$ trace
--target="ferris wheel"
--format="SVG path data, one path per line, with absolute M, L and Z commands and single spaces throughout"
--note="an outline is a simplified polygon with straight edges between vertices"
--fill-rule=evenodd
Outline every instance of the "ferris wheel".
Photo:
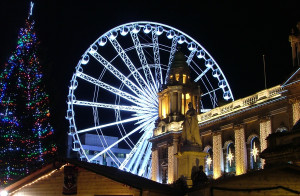
M 152 135 L 158 115 L 158 93 L 166 82 L 166 78 L 175 53 L 179 49 L 185 56 L 191 72 L 191 78 L 198 83 L 202 92 L 201 103 L 202 113 L 216 107 L 220 99 L 230 100 L 234 99 L 229 85 L 220 67 L 209 53 L 194 39 L 178 29 L 161 23 L 141 21 L 124 24 L 111 29 L 99 37 L 83 54 L 76 67 L 70 83 L 68 98 L 67 118 L 69 122 L 69 134 L 73 139 L 73 150 L 78 152 L 81 159 L 90 162 L 103 163 L 108 157 L 115 167 L 149 178 L 151 167 L 151 144 L 148 140 Z M 128 149 L 126 157 L 119 157 L 115 149 Z M 97 149 L 88 148 L 89 145 L 99 146 Z M 87 142 L 87 134 L 90 142 Z

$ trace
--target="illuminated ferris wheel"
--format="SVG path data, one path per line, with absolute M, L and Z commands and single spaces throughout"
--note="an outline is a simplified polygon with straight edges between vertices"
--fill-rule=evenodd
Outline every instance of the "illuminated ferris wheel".
M 155 126 L 155 122 L 158 118 L 158 93 L 166 82 L 166 78 L 175 53 L 178 49 L 185 54 L 186 61 L 190 68 L 193 80 L 199 84 L 202 91 L 201 104 L 202 112 L 215 108 L 219 99 L 233 100 L 233 96 L 229 85 L 221 69 L 209 53 L 195 40 L 183 32 L 170 26 L 159 23 L 142 21 L 124 24 L 110 30 L 99 37 L 85 52 L 76 67 L 70 83 L 68 98 L 67 118 L 69 122 L 69 133 L 73 138 L 74 145 L 73 150 L 78 152 L 81 159 L 90 162 L 103 163 L 104 158 L 109 157 L 116 167 L 148 178 L 151 172 L 151 144 L 147 140 L 152 137 L 152 133 Z M 87 149 L 87 134 L 92 144 L 99 147 L 90 154 L 91 149 Z M 114 151 L 118 149 L 128 149 L 127 157 L 121 157 Z M 110 140 L 112 135 L 117 140 Z

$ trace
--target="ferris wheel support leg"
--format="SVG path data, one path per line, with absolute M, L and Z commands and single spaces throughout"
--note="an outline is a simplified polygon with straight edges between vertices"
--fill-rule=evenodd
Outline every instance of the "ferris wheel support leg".
M 149 157 L 149 161 L 147 173 L 144 173 L 144 177 L 148 179 L 151 179 L 151 175 L 152 165 L 152 161 Z
M 146 137 L 145 132 L 140 138 L 134 147 L 126 158 L 122 163 L 119 168 L 119 169 L 123 170 L 126 167 L 126 170 L 127 171 L 129 171 L 131 169 L 132 165 L 130 166 L 129 164 L 127 167 L 126 166 L 127 165 L 128 163 L 134 156 L 140 147 L 143 142 L 144 142 L 146 138 L 145 135 Z
M 126 168 L 127 171 L 131 171 L 133 166 L 136 161 L 137 158 L 141 151 L 141 149 L 143 145 L 144 142 L 145 144 L 145 140 L 148 139 L 147 136 L 147 132 L 145 131 L 141 138 L 143 138 L 136 144 L 139 145 L 135 147 L 137 147 L 133 153 L 135 154 L 133 155 L 131 160 L 129 162 L 127 167 Z
M 151 151 L 152 145 L 152 143 L 148 143 L 148 146 L 144 157 L 143 162 L 138 173 L 139 177 L 140 176 L 144 175 L 146 171 L 145 169 L 147 166 L 151 155 L 152 149 Z
M 134 164 L 134 166 L 132 172 L 132 173 L 137 174 L 137 169 L 139 165 L 140 167 L 140 163 L 141 161 L 143 156 L 144 156 L 146 148 L 149 142 L 147 142 L 149 141 L 145 141 L 142 146 L 141 151 L 138 153 L 139 155 L 137 159 Z M 148 132 L 146 138 L 146 140 L 148 140 L 150 138 L 150 134 Z

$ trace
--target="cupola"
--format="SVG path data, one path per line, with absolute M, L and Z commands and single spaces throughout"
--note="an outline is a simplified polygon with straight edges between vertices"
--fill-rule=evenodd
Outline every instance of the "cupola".
M 171 64 L 169 73 L 167 79 L 167 84 L 168 86 L 173 85 L 183 85 L 189 83 L 190 83 L 190 71 L 184 55 L 179 49 L 174 55 L 174 58 L 172 64 Z

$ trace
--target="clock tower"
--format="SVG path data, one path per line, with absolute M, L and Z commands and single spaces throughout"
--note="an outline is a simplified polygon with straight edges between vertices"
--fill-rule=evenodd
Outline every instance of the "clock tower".
M 195 144 L 185 145 L 183 144 L 182 133 L 183 127 L 186 121 L 185 115 L 192 107 L 194 112 L 194 117 L 197 122 L 197 114 L 199 114 L 201 109 L 200 105 L 201 91 L 199 86 L 191 80 L 190 70 L 183 53 L 179 51 L 174 54 L 174 59 L 170 67 L 170 69 L 167 75 L 167 80 L 166 84 L 158 94 L 159 104 L 159 116 L 153 136 L 150 140 L 152 143 L 152 180 L 163 183 L 172 183 L 182 176 L 184 176 L 187 180 L 191 179 L 191 167 L 197 165 L 195 157 L 186 156 L 186 151 L 196 151 L 202 153 L 202 148 L 201 144 Z M 197 134 L 200 139 L 199 129 L 197 125 L 193 129 Z M 204 160 L 199 162 L 204 164 Z M 179 170 L 178 164 L 181 165 Z

